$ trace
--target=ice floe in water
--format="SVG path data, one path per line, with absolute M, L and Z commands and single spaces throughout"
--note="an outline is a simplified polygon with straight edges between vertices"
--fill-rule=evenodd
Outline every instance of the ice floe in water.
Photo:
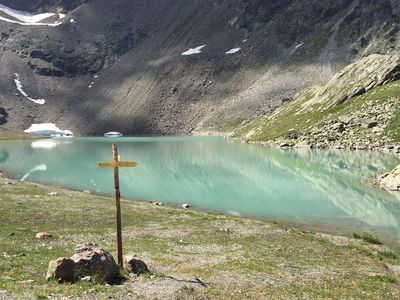
M 47 171 L 47 165 L 43 164 L 41 164 L 37 166 L 32 169 L 21 178 L 20 181 L 24 181 L 33 173 L 39 171 Z
M 16 73 L 14 74 L 16 78 L 14 80 L 17 90 L 26 98 L 31 101 L 35 103 L 40 105 L 44 105 L 46 103 L 45 99 L 34 99 L 28 96 L 26 92 L 23 89 L 23 87 L 18 74 Z
M 43 13 L 34 15 L 27 12 L 16 10 L 8 7 L 4 5 L 0 4 L 0 11 L 7 15 L 11 17 L 12 19 L 0 16 L 0 20 L 11 23 L 28 26 L 50 26 L 54 27 L 62 24 L 62 22 L 44 23 L 39 22 L 46 19 L 47 19 L 56 15 L 55 13 Z M 63 14 L 58 14 L 59 20 L 63 19 L 66 16 Z
M 53 137 L 72 137 L 73 133 L 69 130 L 62 130 L 52 123 L 44 123 L 40 124 L 32 124 L 29 129 L 28 129 L 23 132 L 38 135 Z
M 182 53 L 181 55 L 184 56 L 192 55 L 201 53 L 201 49 L 202 49 L 207 45 L 202 45 L 195 48 L 192 48 Z
M 234 48 L 226 52 L 226 54 L 233 54 L 238 52 L 242 49 L 239 47 L 238 48 Z

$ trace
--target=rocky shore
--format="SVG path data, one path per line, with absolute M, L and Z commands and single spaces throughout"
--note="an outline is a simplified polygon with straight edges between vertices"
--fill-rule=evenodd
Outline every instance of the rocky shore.
M 399 104 L 399 99 L 393 98 L 386 102 L 378 104 L 370 101 L 362 105 L 359 110 L 353 111 L 339 118 L 320 122 L 319 124 L 306 132 L 302 132 L 294 130 L 289 131 L 284 138 L 274 142 L 281 147 L 286 147 L 326 149 L 370 150 L 396 154 L 400 154 L 400 145 L 393 139 L 385 135 L 385 130 L 395 116 L 395 111 Z

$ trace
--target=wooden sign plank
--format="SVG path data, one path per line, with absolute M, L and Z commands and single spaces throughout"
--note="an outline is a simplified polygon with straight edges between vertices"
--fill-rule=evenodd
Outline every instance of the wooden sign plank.
M 126 167 L 136 167 L 138 164 L 135 162 L 127 162 L 120 161 L 116 162 L 101 162 L 97 165 L 102 168 L 109 168 Z

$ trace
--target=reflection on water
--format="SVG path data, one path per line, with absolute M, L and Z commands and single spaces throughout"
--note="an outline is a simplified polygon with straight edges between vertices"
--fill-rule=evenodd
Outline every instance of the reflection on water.
M 368 176 L 391 169 L 400 162 L 396 157 L 370 152 L 364 152 L 268 149 L 257 146 L 232 143 L 219 138 L 189 137 L 191 138 L 139 138 L 113 139 L 96 138 L 56 139 L 28 142 L 24 141 L 12 142 L 0 141 L 0 167 L 19 179 L 58 184 L 82 190 L 87 189 L 94 192 L 113 195 L 112 169 L 98 169 L 97 162 L 111 160 L 111 142 L 117 142 L 123 160 L 135 161 L 139 162 L 139 166 L 133 169 L 121 169 L 121 184 L 123 196 L 127 198 L 149 199 L 176 204 L 186 203 L 208 209 L 226 212 L 237 215 L 249 215 L 259 217 L 278 218 L 295 222 L 303 222 L 382 232 L 394 236 L 400 235 L 400 200 L 398 196 L 365 184 Z M 2 153 L 10 154 L 1 162 Z
M 40 164 L 42 165 L 39 165 L 28 171 L 20 180 L 21 181 L 25 181 L 32 173 L 40 171 L 47 171 L 47 166 L 44 164 Z
M 0 150 L 0 163 L 5 163 L 7 160 L 9 156 L 9 155 L 8 151 L 2 150 Z

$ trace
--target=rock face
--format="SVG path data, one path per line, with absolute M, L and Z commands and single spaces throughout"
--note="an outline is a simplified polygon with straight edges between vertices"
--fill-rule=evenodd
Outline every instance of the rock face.
M 400 191 L 400 166 L 399 164 L 392 172 L 386 173 L 381 176 L 378 179 L 380 186 L 386 189 L 393 191 Z
M 57 282 L 61 283 L 68 282 L 73 282 L 77 279 L 75 275 L 76 273 L 76 265 L 74 261 L 72 259 L 68 258 L 58 258 L 57 260 L 53 261 L 50 262 L 49 265 L 46 278 L 49 280 L 53 278 L 57 280 Z
M 198 1 L 176 0 L 3 0 L 1 4 L 32 13 L 61 12 L 66 14 L 60 26 L 24 26 L 0 20 L 0 57 L 2 64 L 0 71 L 0 104 L 10 109 L 6 129 L 26 129 L 34 122 L 56 122 L 59 127 L 67 128 L 77 134 L 103 134 L 111 129 L 128 134 L 156 135 L 165 134 L 188 134 L 196 130 L 229 132 L 243 122 L 247 122 L 274 109 L 301 90 L 327 82 L 337 70 L 371 53 L 393 53 L 399 50 L 399 9 L 394 0 L 309 0 L 266 0 Z M 46 105 L 39 107 L 18 97 L 13 77 L 14 72 L 19 74 L 25 91 L 34 98 L 47 100 Z M 206 44 L 199 54 L 182 56 L 183 51 Z M 365 82 L 360 89 L 355 85 L 353 94 L 361 93 L 370 86 Z M 237 53 L 225 54 L 232 48 L 242 48 Z
M 85 244 L 77 247 L 74 255 L 70 258 L 76 263 L 76 273 L 80 278 L 88 276 L 98 276 L 98 279 L 107 283 L 114 283 L 118 275 L 118 267 L 112 255 L 103 249 L 96 249 L 93 245 L 89 244 Z
M 323 104 L 324 109 L 337 105 L 342 104 L 354 97 L 361 95 L 374 88 L 400 79 L 400 54 L 386 55 L 382 55 L 374 54 L 362 59 L 355 63 L 348 66 L 334 76 L 327 84 L 319 89 L 312 99 L 303 104 L 303 110 L 305 110 L 316 104 Z

